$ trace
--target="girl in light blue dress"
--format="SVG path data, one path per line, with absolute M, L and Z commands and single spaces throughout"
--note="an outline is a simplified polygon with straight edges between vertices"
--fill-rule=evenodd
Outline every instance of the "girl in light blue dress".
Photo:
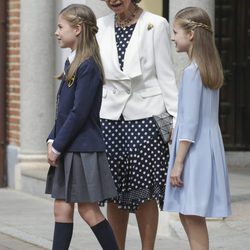
M 171 212 L 178 212 L 183 226 L 186 233 L 192 250 L 205 250 L 209 249 L 209 245 L 208 234 L 205 217 L 225 217 L 231 215 L 230 200 L 230 196 L 227 165 L 226 166 L 224 148 L 218 121 L 219 97 L 219 89 L 223 83 L 223 72 L 221 64 L 214 40 L 213 32 L 208 14 L 202 9 L 194 7 L 188 7 L 178 12 L 175 16 L 172 41 L 175 43 L 177 52 L 186 52 L 190 59 L 191 63 L 184 71 L 180 88 L 177 120 L 173 137 L 164 203 L 164 210 Z

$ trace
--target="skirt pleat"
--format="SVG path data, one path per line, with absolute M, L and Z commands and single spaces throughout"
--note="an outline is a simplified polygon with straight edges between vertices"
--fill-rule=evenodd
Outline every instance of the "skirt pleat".
M 87 202 L 97 202 L 106 199 L 116 197 L 117 193 L 107 160 L 105 152 L 97 152 L 93 153 L 66 153 L 61 159 L 58 167 L 50 167 L 48 174 L 45 193 L 51 194 L 52 198 L 64 200 L 69 203 L 78 202 L 76 203 Z

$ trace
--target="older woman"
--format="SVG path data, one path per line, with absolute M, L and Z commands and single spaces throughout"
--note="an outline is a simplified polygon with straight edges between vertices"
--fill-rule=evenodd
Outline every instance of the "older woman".
M 172 116 L 176 117 L 177 105 L 177 89 L 170 52 L 169 24 L 164 18 L 142 10 L 137 4 L 141 0 L 106 0 L 106 4 L 114 12 L 98 20 L 99 31 L 97 37 L 99 42 L 106 80 L 103 90 L 102 108 L 100 114 L 109 163 L 119 196 L 108 201 L 108 218 L 111 224 L 118 242 L 120 250 L 125 248 L 125 241 L 129 212 L 134 212 L 138 223 L 142 244 L 142 249 L 153 250 L 158 224 L 158 211 L 157 202 L 162 209 L 169 153 L 167 144 L 163 142 L 152 115 L 158 115 L 167 110 Z

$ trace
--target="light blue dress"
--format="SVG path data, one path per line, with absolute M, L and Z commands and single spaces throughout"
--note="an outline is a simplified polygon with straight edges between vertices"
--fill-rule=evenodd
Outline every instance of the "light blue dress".
M 225 217 L 231 215 L 230 195 L 227 165 L 226 165 L 224 148 L 220 128 L 218 122 L 219 96 L 219 90 L 213 90 L 205 87 L 202 83 L 198 67 L 195 63 L 191 63 L 184 71 L 179 94 L 178 113 L 171 150 L 164 203 L 164 210 L 171 212 L 176 212 L 187 215 L 194 215 L 206 217 Z M 185 159 L 182 177 L 184 184 L 181 188 L 170 186 L 170 175 L 176 156 L 180 140 L 188 140 L 192 143 Z

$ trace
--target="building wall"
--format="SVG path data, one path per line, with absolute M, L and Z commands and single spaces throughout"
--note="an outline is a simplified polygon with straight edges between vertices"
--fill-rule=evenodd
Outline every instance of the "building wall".
M 160 15 L 162 15 L 163 5 L 163 0 L 153 0 L 155 1 L 149 0 L 144 0 L 140 2 L 140 6 L 145 10 L 150 11 L 153 13 Z
M 13 145 L 20 146 L 20 0 L 8 0 L 8 16 L 7 23 L 8 27 L 7 44 L 7 98 L 7 143 Z
M 21 11 L 20 0 L 7 0 L 7 26 L 8 30 L 7 37 L 7 55 L 6 70 L 7 68 L 6 77 L 6 123 L 7 159 L 6 158 L 7 166 L 7 185 L 10 187 L 15 187 L 16 171 L 15 171 L 17 162 L 18 152 L 20 145 L 20 98 L 21 100 L 20 93 L 20 13 Z

